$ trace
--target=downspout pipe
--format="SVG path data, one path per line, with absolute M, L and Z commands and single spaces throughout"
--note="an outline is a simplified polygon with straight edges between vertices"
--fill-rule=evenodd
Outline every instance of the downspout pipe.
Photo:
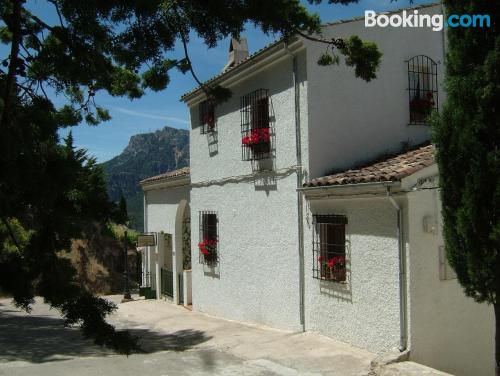
M 402 210 L 400 206 L 396 201 L 392 195 L 391 188 L 389 185 L 387 188 L 387 197 L 396 210 L 397 214 L 398 243 L 399 273 L 399 298 L 400 320 L 400 339 L 399 350 L 402 352 L 407 349 L 407 313 L 406 268 L 406 259 L 403 234 Z
M 298 236 L 299 278 L 299 301 L 300 323 L 303 332 L 305 329 L 305 291 L 304 280 L 305 276 L 304 257 L 304 238 L 303 209 L 303 199 L 302 192 L 298 190 L 302 187 L 303 180 L 302 163 L 301 136 L 300 115 L 300 89 L 297 77 L 298 75 L 298 67 L 296 55 L 290 51 L 285 41 L 285 49 L 292 56 L 293 72 L 294 102 L 295 124 L 296 148 L 296 163 L 297 167 L 296 176 L 297 194 Z
M 144 263 L 142 267 L 143 271 L 143 286 L 147 286 L 151 287 L 150 272 L 150 248 L 148 245 L 144 251 Z M 148 217 L 147 204 L 148 206 L 147 197 L 147 193 L 145 190 L 143 193 L 143 202 L 144 232 L 147 233 L 148 229 Z

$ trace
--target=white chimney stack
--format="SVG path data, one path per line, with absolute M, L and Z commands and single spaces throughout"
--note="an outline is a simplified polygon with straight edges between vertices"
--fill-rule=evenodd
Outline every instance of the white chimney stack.
M 227 64 L 224 67 L 222 71 L 223 72 L 236 65 L 245 59 L 249 56 L 248 47 L 246 38 L 242 38 L 238 41 L 236 38 L 232 38 L 230 42 L 228 60 Z

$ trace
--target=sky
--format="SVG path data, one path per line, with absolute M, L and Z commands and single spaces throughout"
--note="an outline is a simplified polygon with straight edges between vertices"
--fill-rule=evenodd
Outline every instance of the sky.
M 133 100 L 125 98 L 118 98 L 102 93 L 96 94 L 96 103 L 110 111 L 112 119 L 97 126 L 80 125 L 72 128 L 76 147 L 87 149 L 89 154 L 97 158 L 98 162 L 104 162 L 121 153 L 128 143 L 131 136 L 136 134 L 152 132 L 167 126 L 183 129 L 189 129 L 189 115 L 187 106 L 179 100 L 180 96 L 194 88 L 196 84 L 189 72 L 185 75 L 174 69 L 171 73 L 171 81 L 168 87 L 160 92 L 147 91 L 142 98 Z M 311 5 L 305 0 L 301 0 L 310 12 L 319 14 L 323 22 L 329 22 L 363 15 L 365 10 L 383 11 L 407 7 L 411 5 L 409 0 L 360 0 L 358 4 L 352 4 L 347 6 L 339 5 L 331 5 L 325 0 L 319 5 Z M 222 40 L 216 48 L 208 49 L 196 35 L 192 35 L 189 46 L 190 57 L 197 75 L 203 82 L 221 71 L 227 60 L 229 40 Z M 249 24 L 242 36 L 247 38 L 250 54 L 258 50 L 279 36 L 266 35 Z M 49 23 L 55 22 L 56 16 L 51 5 L 45 0 L 29 0 L 26 5 L 31 11 L 42 19 Z M 57 106 L 65 104 L 63 98 L 55 97 L 51 98 Z M 430 0 L 414 0 L 413 5 L 433 2 Z M 4 58 L 6 50 L 3 45 L 0 51 L 0 56 Z M 172 53 L 179 56 L 181 50 L 177 49 Z M 62 130 L 61 137 L 65 136 L 69 130 Z

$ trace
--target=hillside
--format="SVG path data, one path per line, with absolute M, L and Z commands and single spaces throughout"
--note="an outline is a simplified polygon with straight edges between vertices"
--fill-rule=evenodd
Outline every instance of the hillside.
M 139 183 L 142 179 L 168 171 L 189 166 L 189 132 L 185 130 L 166 127 L 155 132 L 136 135 L 131 137 L 128 145 L 120 155 L 102 164 L 106 177 L 109 194 L 112 200 L 118 201 L 122 192 L 126 200 L 129 214 L 131 218 L 131 227 L 139 231 L 143 231 L 143 198 Z

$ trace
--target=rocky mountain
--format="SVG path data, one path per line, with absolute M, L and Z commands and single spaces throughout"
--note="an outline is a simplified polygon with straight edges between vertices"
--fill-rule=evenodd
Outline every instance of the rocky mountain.
M 128 212 L 131 219 L 131 227 L 139 231 L 143 231 L 143 195 L 138 182 L 145 178 L 187 166 L 189 165 L 189 131 L 167 127 L 152 133 L 139 134 L 131 137 L 128 145 L 121 154 L 102 164 L 105 173 L 108 186 L 108 192 L 112 200 L 118 201 L 122 193 L 127 201 Z

